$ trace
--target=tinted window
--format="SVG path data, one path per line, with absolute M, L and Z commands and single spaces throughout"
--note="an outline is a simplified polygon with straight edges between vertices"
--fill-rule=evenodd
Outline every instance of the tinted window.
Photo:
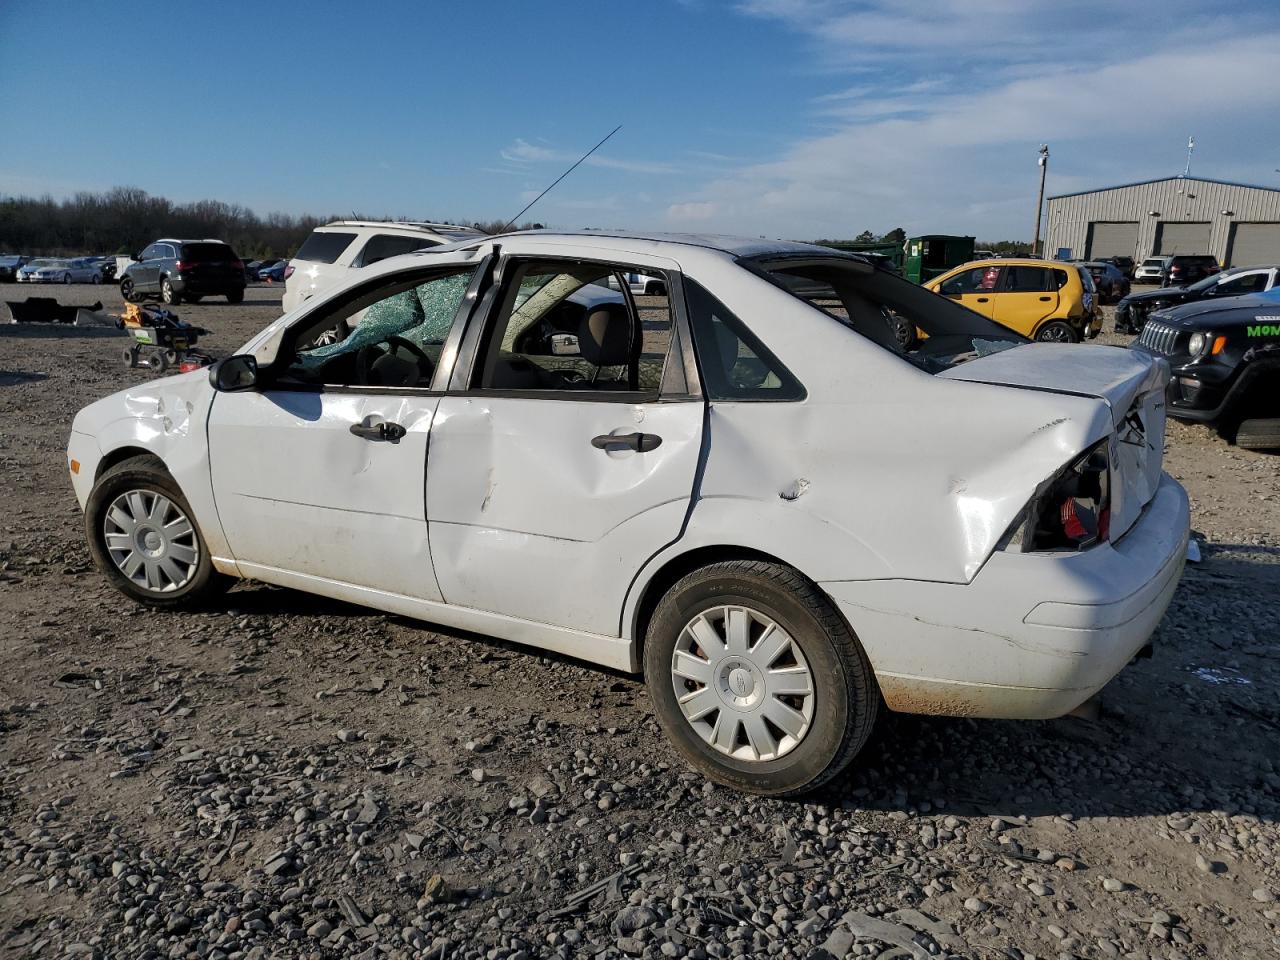
M 1266 289 L 1268 274 L 1259 272 L 1232 277 L 1218 284 L 1215 293 L 1225 296 L 1233 296 L 1262 291 Z
M 182 259 L 198 262 L 225 261 L 237 259 L 233 251 L 228 245 L 220 243 L 192 243 L 182 245 Z
M 357 236 L 353 233 L 325 232 L 315 231 L 308 238 L 295 255 L 295 259 L 311 262 L 330 264 L 335 261 Z
M 948 296 L 961 295 L 970 293 L 995 290 L 999 278 L 1000 268 L 995 266 L 980 266 L 960 272 L 942 284 L 940 288 L 941 293 Z
M 1045 292 L 1058 289 L 1056 285 L 1051 285 L 1050 271 L 1048 268 L 1029 266 L 1010 266 L 1005 268 L 1005 284 L 1004 289 L 1011 292 Z
M 706 396 L 712 400 L 801 400 L 806 395 L 803 387 L 786 369 L 722 303 L 695 281 L 685 279 L 685 293 Z
M 367 242 L 361 255 L 355 264 L 359 266 L 369 265 L 384 259 L 424 248 L 438 245 L 435 241 L 419 237 L 409 237 L 393 235 L 376 235 Z

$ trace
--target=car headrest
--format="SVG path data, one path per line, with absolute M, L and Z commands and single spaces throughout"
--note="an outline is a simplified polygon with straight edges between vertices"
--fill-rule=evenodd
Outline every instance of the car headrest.
M 628 363 L 630 357 L 632 334 L 630 318 L 624 303 L 603 303 L 589 310 L 580 325 L 579 334 L 579 349 L 582 357 L 589 363 L 597 367 L 616 366 Z

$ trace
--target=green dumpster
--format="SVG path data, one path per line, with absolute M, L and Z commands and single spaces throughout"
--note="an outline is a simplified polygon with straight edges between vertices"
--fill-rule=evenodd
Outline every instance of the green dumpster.
M 924 283 L 955 267 L 971 261 L 974 255 L 975 238 L 971 236 L 928 235 L 909 238 L 906 244 L 905 277 L 915 283 Z
M 902 273 L 905 253 L 902 244 L 891 241 L 828 241 L 821 245 L 848 252 L 868 254 L 878 257 L 883 257 L 892 261 L 893 270 L 898 273 Z

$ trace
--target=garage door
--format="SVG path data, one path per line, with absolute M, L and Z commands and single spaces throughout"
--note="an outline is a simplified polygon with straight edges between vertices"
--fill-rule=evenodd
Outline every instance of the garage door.
M 1095 260 L 1119 256 L 1136 257 L 1138 222 L 1091 222 L 1089 226 L 1088 242 L 1086 252 L 1086 259 Z
M 1163 255 L 1182 254 L 1205 254 L 1209 252 L 1210 223 L 1206 222 L 1164 222 L 1158 224 L 1155 253 Z
M 1280 223 L 1238 223 L 1233 225 L 1232 240 L 1230 245 L 1229 262 L 1232 266 L 1280 265 Z

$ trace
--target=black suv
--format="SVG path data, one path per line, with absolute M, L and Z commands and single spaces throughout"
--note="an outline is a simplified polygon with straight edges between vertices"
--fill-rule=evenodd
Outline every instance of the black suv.
M 121 278 L 120 289 L 125 301 L 136 302 L 149 296 L 156 296 L 167 304 L 178 304 L 185 300 L 194 303 L 206 296 L 225 296 L 230 304 L 241 303 L 244 297 L 245 277 L 243 264 L 229 245 L 216 239 L 194 240 L 163 239 L 151 244 L 136 256 Z
M 1167 388 L 1167 413 L 1181 419 L 1215 424 L 1223 435 L 1245 448 L 1280 449 L 1280 289 L 1266 293 L 1241 296 L 1222 301 L 1185 304 L 1152 314 L 1131 348 L 1165 358 L 1172 367 L 1172 377 Z
M 1206 255 L 1173 255 L 1168 258 L 1161 271 L 1161 286 L 1188 285 L 1220 271 L 1220 267 L 1214 256 Z
M 1232 269 L 1213 274 L 1187 286 L 1166 287 L 1125 295 L 1117 305 L 1115 313 L 1115 330 L 1119 333 L 1139 333 L 1148 314 L 1173 306 L 1213 298 L 1232 297 L 1263 292 L 1280 285 L 1280 266 L 1258 266 Z

